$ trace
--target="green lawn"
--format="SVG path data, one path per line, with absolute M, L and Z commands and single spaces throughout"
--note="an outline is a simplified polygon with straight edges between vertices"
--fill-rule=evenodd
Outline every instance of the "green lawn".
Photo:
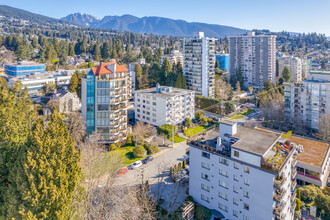
M 122 147 L 116 150 L 108 152 L 111 154 L 117 154 L 117 156 L 121 158 L 123 162 L 123 165 L 126 166 L 135 162 L 136 161 L 144 159 L 142 158 L 135 158 L 133 154 L 133 151 L 134 147 L 132 146 L 128 146 L 126 147 Z
M 185 138 L 182 138 L 178 136 L 174 136 L 174 142 L 176 143 L 180 143 L 186 140 Z M 169 140 L 172 141 L 172 137 L 170 137 Z
M 240 119 L 247 115 L 255 112 L 255 110 L 251 108 L 249 108 L 249 109 L 242 112 L 238 114 L 231 117 L 231 119 Z
M 188 128 L 186 131 L 186 136 L 189 137 L 193 136 L 201 132 L 211 126 L 198 126 L 193 128 Z

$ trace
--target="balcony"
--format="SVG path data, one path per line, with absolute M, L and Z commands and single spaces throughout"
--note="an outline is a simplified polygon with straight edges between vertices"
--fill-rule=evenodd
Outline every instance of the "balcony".
M 295 169 L 293 169 L 292 172 L 292 180 L 294 180 L 295 179 L 297 174 L 297 170 Z
M 279 177 L 275 177 L 274 182 L 274 187 L 280 190 L 281 190 L 285 181 L 283 177 L 281 176 L 277 176 Z
M 296 181 L 292 181 L 291 184 L 291 190 L 295 190 L 297 183 Z
M 285 193 L 285 190 L 278 190 L 276 189 L 274 193 L 274 201 L 281 204 L 283 197 Z
M 274 207 L 273 212 L 273 213 L 277 218 L 282 219 L 283 219 L 283 215 L 284 213 L 282 212 L 283 208 L 283 204 L 281 203 L 282 204 L 278 204 Z

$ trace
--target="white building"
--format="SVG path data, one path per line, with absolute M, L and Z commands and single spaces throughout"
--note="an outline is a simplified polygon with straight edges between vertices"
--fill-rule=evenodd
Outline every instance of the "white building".
M 195 93 L 194 91 L 176 88 L 165 86 L 161 86 L 158 85 L 154 88 L 147 89 L 135 91 L 135 117 L 136 119 L 156 126 L 160 126 L 164 124 L 179 124 L 183 122 L 185 118 L 194 119 L 194 99 Z
M 184 39 L 183 48 L 183 59 L 184 57 L 183 66 L 183 72 L 186 78 L 187 82 L 188 89 L 196 91 L 197 94 L 207 97 L 214 97 L 215 69 L 215 38 L 210 38 L 204 37 L 204 32 L 194 33 L 194 38 Z
M 314 129 L 318 129 L 319 125 L 319 120 L 322 114 L 330 114 L 330 73 L 326 72 L 312 72 L 305 81 L 299 84 L 291 83 L 284 83 L 284 87 L 285 93 L 284 92 L 285 104 L 285 114 L 287 121 L 296 126 L 303 126 Z
M 16 81 L 20 80 L 23 85 L 23 88 L 27 87 L 29 95 L 30 94 L 38 94 L 36 93 L 43 92 L 41 90 L 44 84 L 53 83 L 57 85 L 58 86 L 68 86 L 71 78 L 74 72 L 74 69 L 73 71 L 65 70 L 58 70 L 60 71 L 53 72 L 39 73 L 35 73 L 24 76 L 18 77 L 9 77 L 8 84 L 11 88 Z
M 176 64 L 180 62 L 182 66 L 183 64 L 183 55 L 180 51 L 176 50 L 173 50 L 171 54 L 168 54 L 161 56 L 160 63 L 162 65 L 166 57 L 168 59 L 172 67 L 173 63 L 175 63 Z
M 279 72 L 280 76 L 281 76 L 285 67 L 288 67 L 290 71 L 291 75 L 291 80 L 294 82 L 301 82 L 303 79 L 302 65 L 302 61 L 300 58 L 291 56 L 289 57 L 283 56 L 278 59 L 279 61 Z
M 249 32 L 246 36 L 237 36 L 229 37 L 229 71 L 230 77 L 235 77 L 240 69 L 244 78 L 244 83 L 246 88 L 252 86 L 259 89 L 263 87 L 264 83 L 268 80 L 274 83 L 276 82 L 276 36 L 272 35 L 257 35 L 253 32 Z
M 276 219 L 291 220 L 294 218 L 295 202 L 295 189 L 296 183 L 295 178 L 296 172 L 295 168 L 297 153 L 295 144 L 289 145 L 285 139 L 281 138 L 279 134 L 257 129 L 240 126 L 232 122 L 220 121 L 220 134 L 218 140 L 213 140 L 191 141 L 189 154 L 190 158 L 190 164 L 189 193 L 195 201 L 217 213 L 219 219 L 232 219 L 255 220 Z M 223 214 L 224 218 L 220 218 Z

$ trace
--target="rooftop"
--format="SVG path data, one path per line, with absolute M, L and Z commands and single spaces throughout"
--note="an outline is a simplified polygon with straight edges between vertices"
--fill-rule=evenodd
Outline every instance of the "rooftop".
M 298 145 L 302 145 L 303 147 L 303 152 L 298 154 L 297 160 L 304 163 L 319 167 L 321 167 L 327 154 L 329 150 L 329 145 L 326 143 L 314 140 L 304 138 L 300 137 L 292 136 L 288 139 Z
M 123 65 L 118 64 L 115 62 L 109 62 L 105 63 L 102 63 L 96 67 L 92 68 L 92 70 L 95 76 L 107 74 L 112 74 L 113 72 L 113 70 L 110 70 L 108 66 L 115 65 L 115 73 L 120 73 L 124 72 L 126 73 L 128 72 L 125 66 Z
M 252 153 L 262 156 L 266 153 L 266 152 L 276 141 L 279 137 L 279 135 L 272 132 L 269 132 L 264 130 L 251 128 L 242 126 L 238 126 L 237 129 L 237 133 L 232 136 L 239 139 L 239 140 L 231 146 L 234 148 Z
M 6 66 L 12 66 L 10 67 L 19 66 L 38 66 L 42 65 L 45 66 L 45 64 L 38 63 L 31 61 L 20 61 L 20 62 L 12 64 L 6 64 Z
M 167 98 L 172 97 L 179 95 L 181 95 L 193 92 L 195 91 L 183 89 L 166 86 L 160 86 L 159 88 L 163 91 L 161 92 L 156 92 L 156 87 L 151 88 L 142 90 L 138 90 L 134 92 L 138 94 L 143 94 L 147 95 L 147 94 L 151 95 L 155 95 L 159 97 Z

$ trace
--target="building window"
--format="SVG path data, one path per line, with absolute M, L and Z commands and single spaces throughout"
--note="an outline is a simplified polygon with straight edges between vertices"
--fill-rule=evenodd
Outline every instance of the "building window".
M 152 113 L 152 116 L 155 117 L 156 117 L 156 113 Z
M 250 171 L 249 167 L 245 166 L 244 167 L 244 172 L 249 173 L 250 173 Z
M 219 186 L 220 186 L 224 188 L 228 189 L 228 183 L 222 180 L 219 180 Z
M 234 198 L 233 199 L 233 204 L 238 205 L 238 199 Z
M 228 195 L 222 192 L 219 192 L 218 194 L 220 198 L 221 198 L 228 201 Z
M 202 152 L 202 157 L 204 157 L 208 159 L 210 159 L 210 154 L 205 152 Z
M 151 120 L 154 122 L 156 122 L 156 119 Z
M 224 158 L 220 157 L 219 159 L 219 163 L 223 164 L 228 166 L 229 164 L 228 160 Z
M 156 106 L 156 102 L 151 103 L 155 106 Z
M 233 179 L 238 182 L 238 175 L 237 174 L 233 174 Z
M 249 185 L 249 180 L 246 178 L 244 178 L 244 183 L 245 185 Z
M 210 200 L 209 197 L 205 196 L 206 195 L 201 194 L 201 199 L 209 203 Z
M 243 206 L 245 210 L 249 210 L 249 205 L 245 203 L 244 204 Z
M 234 186 L 233 187 L 233 192 L 238 193 L 238 187 Z
M 243 216 L 243 220 L 249 220 L 248 216 L 244 215 Z
M 239 163 L 235 162 L 234 163 L 234 167 L 235 169 L 239 169 Z
M 238 212 L 235 210 L 233 210 L 233 216 L 238 217 Z
M 140 114 L 137 114 L 137 117 L 140 117 Z
M 201 173 L 201 178 L 206 180 L 210 181 L 209 176 L 207 174 Z
M 204 191 L 210 192 L 210 187 L 202 183 L 201 185 L 201 189 L 206 190 Z
M 210 170 L 210 165 L 203 162 L 202 161 L 201 166 L 202 168 L 206 168 L 204 169 Z
M 243 193 L 244 197 L 249 198 L 249 194 L 248 191 L 244 191 Z
M 239 157 L 239 152 L 238 151 L 234 151 L 234 155 L 235 157 Z
M 219 209 L 224 210 L 222 211 L 228 212 L 228 207 L 221 203 L 218 203 L 218 205 Z
M 223 176 L 228 177 L 228 172 L 225 170 L 219 169 L 219 174 Z

